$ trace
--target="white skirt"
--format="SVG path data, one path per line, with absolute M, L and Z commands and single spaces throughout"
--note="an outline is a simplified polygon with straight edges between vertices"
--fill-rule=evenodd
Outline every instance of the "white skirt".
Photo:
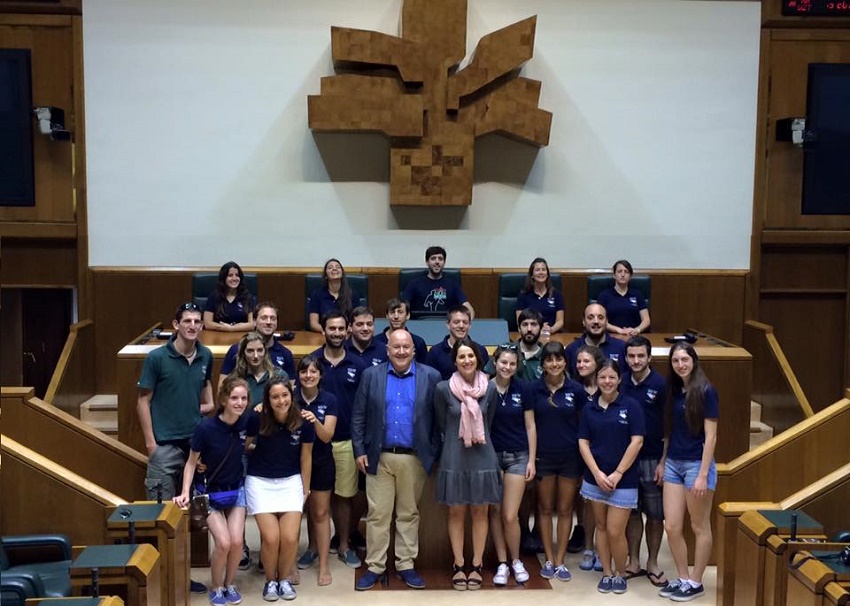
M 269 513 L 301 512 L 303 508 L 304 498 L 302 479 L 300 473 L 284 478 L 264 478 L 250 475 L 246 477 L 245 484 L 248 514 Z

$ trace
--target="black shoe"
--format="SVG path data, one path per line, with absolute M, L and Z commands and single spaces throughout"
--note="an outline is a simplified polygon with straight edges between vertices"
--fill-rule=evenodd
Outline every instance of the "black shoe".
M 534 556 L 544 551 L 542 542 L 539 538 L 532 535 L 529 535 L 522 539 L 521 546 L 521 550 L 523 554 Z
M 339 550 L 340 542 L 339 536 L 335 534 L 330 540 L 330 544 L 329 553 L 333 554 L 337 554 Z
M 579 553 L 583 551 L 585 546 L 585 531 L 582 525 L 576 525 L 573 530 L 572 536 L 570 538 L 568 543 L 567 550 L 570 553 Z
M 207 587 L 203 584 L 194 580 L 190 580 L 190 589 L 191 593 L 200 594 L 207 594 Z

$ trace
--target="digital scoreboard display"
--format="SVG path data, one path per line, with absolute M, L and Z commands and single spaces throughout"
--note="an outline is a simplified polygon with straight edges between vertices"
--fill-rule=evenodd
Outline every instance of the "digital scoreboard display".
M 788 16 L 825 16 L 850 17 L 850 0 L 782 0 L 782 14 Z

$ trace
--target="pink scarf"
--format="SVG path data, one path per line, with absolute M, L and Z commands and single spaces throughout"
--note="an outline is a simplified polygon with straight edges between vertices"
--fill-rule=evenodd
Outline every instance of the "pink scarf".
M 449 387 L 451 392 L 460 402 L 460 420 L 458 436 L 463 442 L 465 447 L 469 447 L 475 444 L 485 444 L 484 421 L 479 403 L 479 399 L 485 396 L 489 382 L 487 376 L 482 372 L 478 371 L 475 375 L 473 384 L 469 384 L 458 372 L 453 373 L 449 380 Z

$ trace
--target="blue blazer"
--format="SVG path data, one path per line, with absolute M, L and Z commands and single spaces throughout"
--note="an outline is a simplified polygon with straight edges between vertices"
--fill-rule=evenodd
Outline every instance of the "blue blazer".
M 367 473 L 376 475 L 379 458 L 382 450 L 386 424 L 386 393 L 389 362 L 385 362 L 376 366 L 370 367 L 363 372 L 353 405 L 351 430 L 354 454 L 355 458 L 364 455 L 368 456 Z M 414 405 L 414 448 L 427 474 L 430 472 L 439 455 L 441 443 L 441 436 L 435 420 L 433 400 L 436 386 L 442 379 L 438 371 L 426 365 L 415 363 L 416 395 Z

